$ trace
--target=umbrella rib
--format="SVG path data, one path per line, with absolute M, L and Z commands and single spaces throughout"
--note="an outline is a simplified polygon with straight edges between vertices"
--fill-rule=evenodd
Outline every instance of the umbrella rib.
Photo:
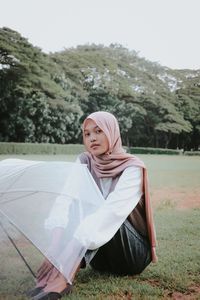
M 3 194 L 4 195 L 18 192 L 24 192 L 28 193 L 28 194 L 17 196 L 19 197 L 8 200 L 4 200 L 0 201 L 0 205 L 6 203 L 7 203 L 24 198 L 25 197 L 38 193 L 45 193 L 57 195 L 61 196 L 70 197 L 74 199 L 79 199 L 71 195 L 65 193 L 51 192 L 43 190 L 32 191 L 24 190 L 26 191 L 12 190 L 12 191 L 8 191 L 1 193 L 0 192 L 0 196 L 1 198 Z
M 13 245 L 19 255 L 25 264 L 28 269 L 35 279 L 36 279 L 36 275 L 35 274 L 28 263 L 19 249 L 11 237 L 7 231 L 4 227 L 2 223 L 0 221 L 0 227 L 1 225 L 2 229 L 10 241 L 12 245 Z
M 25 197 L 38 193 L 38 191 L 33 191 L 35 192 L 32 191 L 30 192 L 28 193 L 30 194 L 26 194 L 23 196 L 21 195 L 16 198 L 8 200 L 0 201 L 0 204 L 3 204 L 15 201 L 16 200 L 20 199 L 20 200 Z M 11 192 L 4 192 L 6 193 L 2 193 L 4 194 L 8 194 Z

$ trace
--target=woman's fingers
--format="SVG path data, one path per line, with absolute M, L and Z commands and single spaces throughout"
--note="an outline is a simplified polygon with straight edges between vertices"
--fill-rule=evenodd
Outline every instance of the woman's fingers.
M 49 266 L 44 266 L 37 275 L 37 279 L 40 280 L 51 270 L 51 267 Z
M 40 280 L 53 268 L 53 265 L 46 259 L 42 264 L 40 268 L 38 269 L 37 274 L 37 279 Z

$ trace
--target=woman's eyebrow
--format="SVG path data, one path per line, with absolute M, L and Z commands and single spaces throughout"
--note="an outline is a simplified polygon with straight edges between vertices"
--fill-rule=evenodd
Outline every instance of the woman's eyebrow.
M 100 129 L 99 126 L 94 126 L 96 127 L 91 128 L 92 130 L 95 129 Z M 90 129 L 84 129 L 84 132 L 91 130 Z

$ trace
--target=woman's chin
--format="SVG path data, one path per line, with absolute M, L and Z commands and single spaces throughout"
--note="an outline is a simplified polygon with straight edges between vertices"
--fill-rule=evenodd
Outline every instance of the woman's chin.
M 95 156 L 100 156 L 104 154 L 104 151 L 102 151 L 99 149 L 93 149 L 89 151 L 91 152 L 90 153 Z

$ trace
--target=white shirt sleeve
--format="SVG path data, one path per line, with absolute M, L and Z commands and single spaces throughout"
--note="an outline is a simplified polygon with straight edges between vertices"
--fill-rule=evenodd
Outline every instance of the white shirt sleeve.
M 77 239 L 89 249 L 95 249 L 101 246 L 110 240 L 114 235 L 130 213 L 135 207 L 141 198 L 142 194 L 142 168 L 133 166 L 126 168 L 119 179 L 113 192 L 110 193 L 105 201 L 102 205 L 96 212 L 89 216 L 81 223 L 76 231 L 75 236 Z
M 69 219 L 68 214 L 72 199 L 69 197 L 60 195 L 60 196 L 57 197 L 53 206 L 48 217 L 45 221 L 45 228 L 49 230 L 51 230 L 57 227 L 66 228 Z

